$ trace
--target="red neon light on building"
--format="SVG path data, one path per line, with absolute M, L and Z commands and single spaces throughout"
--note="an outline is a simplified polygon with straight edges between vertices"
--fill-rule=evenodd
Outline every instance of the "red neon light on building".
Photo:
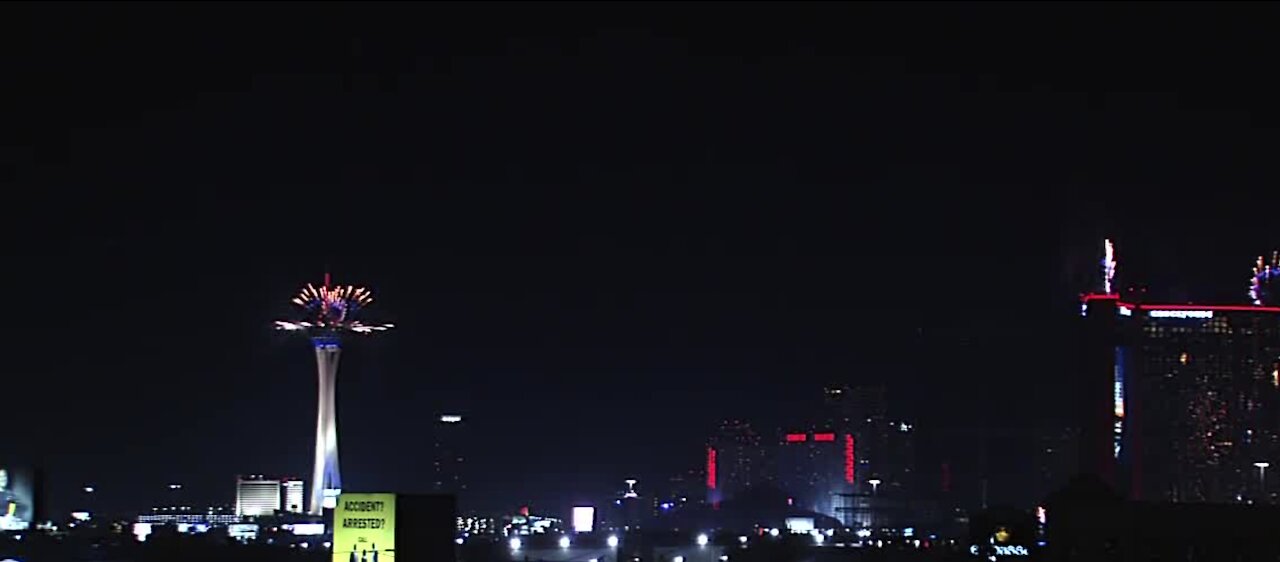
M 1231 312 L 1233 311 L 1246 312 L 1280 312 L 1280 307 L 1276 307 L 1245 305 L 1190 305 L 1168 304 L 1141 304 L 1137 306 L 1143 310 L 1201 310 Z
M 708 489 L 714 490 L 717 486 L 717 454 L 716 449 L 712 447 L 708 447 L 707 451 L 706 468 L 707 475 L 706 484 Z
M 1118 306 L 1131 309 L 1152 310 L 1200 310 L 1226 312 L 1280 312 L 1280 307 L 1247 305 L 1207 305 L 1185 304 L 1154 304 L 1121 302 L 1118 295 L 1110 294 L 1086 294 L 1081 296 L 1081 301 L 1085 303 L 1096 300 L 1116 300 Z
M 845 434 L 845 445 L 844 456 L 845 465 L 844 470 L 846 483 L 853 484 L 855 480 L 855 461 L 854 438 L 852 434 Z
M 807 435 L 802 433 L 798 434 L 785 434 L 785 441 L 789 443 L 800 442 L 805 442 L 807 439 Z
M 817 442 L 834 442 L 836 438 L 835 433 L 815 433 L 813 436 L 813 440 Z

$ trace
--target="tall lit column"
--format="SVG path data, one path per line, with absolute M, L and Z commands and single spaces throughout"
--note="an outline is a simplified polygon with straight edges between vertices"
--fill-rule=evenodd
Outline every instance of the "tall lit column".
M 314 337 L 313 341 L 318 369 L 318 393 L 316 439 L 310 501 L 308 513 L 319 516 L 324 508 L 333 508 L 336 495 L 341 490 L 341 480 L 338 461 L 336 406 L 336 377 L 341 351 L 339 340 L 335 337 Z

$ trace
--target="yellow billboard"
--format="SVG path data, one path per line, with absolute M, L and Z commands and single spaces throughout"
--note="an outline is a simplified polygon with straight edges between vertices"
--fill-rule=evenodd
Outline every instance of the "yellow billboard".
M 339 496 L 334 514 L 332 554 L 332 562 L 393 562 L 395 558 L 395 531 L 396 495 L 389 493 L 344 493 Z

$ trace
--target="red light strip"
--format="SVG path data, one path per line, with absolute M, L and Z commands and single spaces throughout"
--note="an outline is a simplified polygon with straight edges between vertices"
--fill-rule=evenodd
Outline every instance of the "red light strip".
M 815 433 L 813 436 L 813 440 L 816 442 L 834 442 L 836 437 L 834 433 Z
M 1096 300 L 1116 300 L 1118 306 L 1143 310 L 1197 310 L 1231 312 L 1257 312 L 1280 313 L 1280 307 L 1245 305 L 1207 305 L 1185 304 L 1138 304 L 1119 301 L 1119 295 L 1107 294 L 1086 294 L 1081 296 L 1081 301 L 1086 303 Z
M 707 473 L 706 482 L 707 488 L 711 490 L 715 490 L 717 486 L 717 454 L 716 449 L 712 447 L 708 447 L 707 452 L 706 469 Z
M 1222 311 L 1227 312 L 1231 311 L 1250 312 L 1280 312 L 1280 307 L 1257 306 L 1245 305 L 1191 305 L 1159 304 L 1155 305 L 1149 304 L 1142 304 L 1136 306 L 1143 310 L 1193 310 Z
M 845 479 L 848 484 L 853 484 L 855 480 L 855 464 L 854 437 L 850 434 L 845 434 L 845 448 L 844 452 L 845 462 Z
M 798 434 L 785 434 L 785 441 L 789 443 L 801 442 L 805 442 L 807 439 L 807 435 L 802 433 Z
M 1094 300 L 1119 300 L 1119 295 L 1113 294 L 1098 294 L 1085 294 L 1080 297 L 1083 302 L 1088 302 Z

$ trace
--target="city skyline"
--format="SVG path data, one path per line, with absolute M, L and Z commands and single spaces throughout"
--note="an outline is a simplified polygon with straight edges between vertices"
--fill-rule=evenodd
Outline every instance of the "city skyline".
M 269 329 L 298 283 L 326 270 L 370 284 L 395 331 L 349 344 L 338 383 L 344 486 L 426 489 L 436 461 L 427 435 L 442 413 L 463 412 L 475 447 L 465 456 L 468 488 L 481 511 L 528 503 L 561 510 L 633 476 L 655 483 L 703 465 L 707 435 L 724 418 L 773 429 L 802 418 L 827 384 L 888 385 L 903 418 L 917 422 L 922 471 L 952 462 L 957 483 L 988 473 L 992 503 L 1030 496 L 1025 454 L 1001 441 L 1071 420 L 1070 372 L 1048 359 L 1068 355 L 1081 292 L 1097 271 L 1100 239 L 1116 242 L 1120 284 L 1146 286 L 1153 301 L 1243 303 L 1254 258 L 1280 246 L 1267 220 L 1247 211 L 1269 208 L 1274 88 L 1251 38 L 1270 36 L 1242 21 L 1204 32 L 1202 15 L 1168 9 L 1171 24 L 1139 39 L 1151 16 L 1141 10 L 1019 8 L 1021 27 L 997 24 L 990 7 L 801 6 L 786 15 L 745 10 L 743 27 L 729 27 L 715 6 L 515 8 L 503 19 L 482 8 L 453 5 L 323 9 L 307 27 L 286 7 L 158 9 L 173 16 L 171 28 L 141 27 L 136 6 L 62 11 L 6 5 L 6 82 L 0 176 L 13 194 L 0 235 L 14 330 L 6 373 L 13 430 L 0 435 L 0 452 L 48 469 L 53 508 L 69 509 L 89 485 L 105 510 L 163 505 L 167 483 L 182 482 L 191 496 L 230 502 L 234 474 L 304 474 L 315 459 L 315 368 L 293 339 Z M 982 468 L 957 464 L 981 448 Z M 969 439 L 936 437 L 949 424 Z

